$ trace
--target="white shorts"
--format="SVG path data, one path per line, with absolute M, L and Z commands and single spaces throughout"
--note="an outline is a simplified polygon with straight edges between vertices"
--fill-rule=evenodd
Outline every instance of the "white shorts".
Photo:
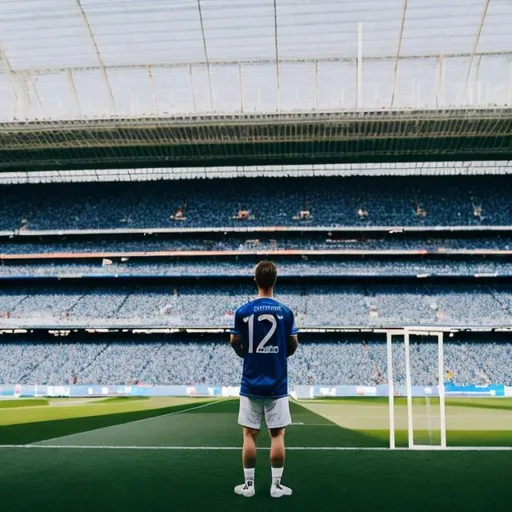
M 252 398 L 244 396 L 240 396 L 240 406 L 238 419 L 238 423 L 243 426 L 258 430 L 260 430 L 263 413 L 264 415 L 266 424 L 269 429 L 282 428 L 290 424 L 291 420 L 288 397 L 276 398 Z

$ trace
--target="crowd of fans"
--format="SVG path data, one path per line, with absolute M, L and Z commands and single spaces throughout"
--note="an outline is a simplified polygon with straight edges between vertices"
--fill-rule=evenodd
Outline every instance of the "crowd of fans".
M 509 225 L 511 217 L 512 180 L 507 176 L 479 177 L 471 176 L 412 177 L 291 178 L 190 180 L 178 180 L 138 183 L 103 183 L 99 194 L 97 184 L 50 184 L 3 186 L 0 192 L 3 200 L 0 204 L 0 230 L 28 229 L 33 230 L 56 229 L 182 227 L 319 225 L 324 226 L 481 225 Z
M 427 274 L 447 276 L 471 276 L 477 274 L 490 274 L 511 275 L 512 267 L 508 261 L 483 259 L 429 259 L 414 257 L 416 258 L 376 259 L 367 258 L 339 259 L 303 259 L 299 260 L 285 259 L 278 259 L 280 276 L 412 276 Z M 140 260 L 124 261 L 106 258 L 97 262 L 85 263 L 55 263 L 47 262 L 24 264 L 0 264 L 0 277 L 69 276 L 81 275 L 86 276 L 120 276 L 124 275 L 149 276 L 181 276 L 185 277 L 204 276 L 244 276 L 248 278 L 252 275 L 253 263 L 241 260 L 219 260 L 211 259 L 205 260 L 183 259 L 154 262 Z
M 509 176 L 477 177 L 414 177 L 296 178 L 185 180 L 139 183 L 66 184 L 0 187 L 0 230 L 131 229 L 281 226 L 508 226 L 512 224 L 512 180 Z M 210 284 L 133 285 L 71 285 L 63 281 L 54 285 L 5 285 L 0 293 L 0 327 L 47 326 L 142 326 L 231 327 L 236 308 L 254 297 L 254 288 L 248 279 L 247 285 L 221 281 L 216 288 Z M 104 384 L 127 383 L 235 385 L 239 382 L 241 363 L 226 343 L 145 342 L 0 343 L 0 382 L 54 384 L 69 382 Z M 320 279 L 315 285 L 278 285 L 276 298 L 293 309 L 298 327 L 441 325 L 508 326 L 512 310 L 512 287 L 503 285 L 388 285 L 364 282 L 345 285 Z M 380 237 L 341 239 L 335 234 L 277 236 L 227 235 L 207 234 L 196 238 L 92 239 L 55 239 L 21 243 L 4 238 L 0 250 L 2 254 L 64 252 L 212 250 L 249 252 L 285 249 L 512 249 L 511 237 L 459 238 Z M 381 341 L 304 343 L 290 363 L 291 384 L 381 384 L 386 382 L 386 347 Z M 281 260 L 280 275 L 490 274 L 511 272 L 507 261 L 487 259 L 325 259 Z M 136 260 L 107 257 L 96 263 L 57 263 L 1 264 L 0 276 L 88 274 L 114 275 L 124 273 L 167 276 L 223 275 L 250 275 L 251 265 L 241 260 Z M 445 343 L 445 364 L 457 383 L 512 383 L 512 343 L 490 342 Z M 435 377 L 436 345 L 426 342 L 415 346 L 411 358 L 416 384 L 433 385 Z M 398 382 L 404 382 L 403 352 L 396 348 L 395 367 Z
M 165 285 L 127 285 L 96 287 L 92 285 L 16 286 L 5 286 L 0 295 L 0 326 L 18 326 L 62 324 L 80 326 L 116 325 L 226 327 L 232 325 L 234 312 L 240 305 L 254 298 L 255 290 L 251 284 L 220 283 L 216 286 L 200 284 L 196 285 L 183 284 L 173 288 Z M 479 285 L 338 284 L 320 281 L 313 286 L 291 284 L 278 287 L 276 298 L 293 309 L 298 325 L 304 327 L 327 326 L 342 326 L 465 325 L 487 326 L 509 325 L 512 310 L 511 287 L 506 285 Z
M 173 385 L 207 384 L 212 385 L 239 385 L 242 364 L 227 342 L 136 342 L 128 341 L 93 343 L 86 342 L 60 343 L 38 343 L 30 342 L 0 343 L 0 367 L 1 383 L 20 384 L 138 384 Z M 387 383 L 386 343 L 379 341 L 341 341 L 302 343 L 294 356 L 289 359 L 289 380 L 292 385 L 310 384 L 333 385 L 371 385 Z M 491 339 L 484 342 L 444 342 L 445 380 L 459 385 L 476 384 L 499 384 L 512 385 L 512 342 L 495 342 Z M 427 340 L 419 340 L 411 345 L 411 372 L 413 385 L 431 386 L 437 384 L 437 344 Z M 394 369 L 394 383 L 405 384 L 405 362 L 403 342 L 394 342 L 393 347 Z
M 257 238 L 252 234 L 242 236 L 231 233 L 223 238 L 206 238 L 207 234 L 197 238 L 186 238 L 181 235 L 171 239 L 162 239 L 147 237 L 137 240 L 105 238 L 101 240 L 87 239 L 67 240 L 62 242 L 48 241 L 43 238 L 27 243 L 4 241 L 0 247 L 3 254 L 30 254 L 79 252 L 90 253 L 151 252 L 160 251 L 228 251 L 249 252 L 291 250 L 402 250 L 420 250 L 437 251 L 446 249 L 455 250 L 512 250 L 512 238 L 504 236 L 461 238 L 440 237 L 416 238 L 405 235 L 393 238 L 363 237 L 355 235 L 351 238 L 337 238 L 326 234 L 320 235 L 307 233 L 303 236 L 291 235 L 285 238 L 275 239 L 271 237 Z

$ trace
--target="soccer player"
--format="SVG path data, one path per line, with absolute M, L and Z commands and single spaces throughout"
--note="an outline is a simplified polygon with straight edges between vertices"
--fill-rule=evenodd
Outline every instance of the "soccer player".
M 252 497 L 256 493 L 254 484 L 256 456 L 256 442 L 260 429 L 263 414 L 271 439 L 271 449 L 270 453 L 272 482 L 270 493 L 272 497 L 277 498 L 292 494 L 292 490 L 281 484 L 285 459 L 284 429 L 291 421 L 288 399 L 287 366 L 287 357 L 292 356 L 298 347 L 297 329 L 294 324 L 294 316 L 291 310 L 273 298 L 273 290 L 277 277 L 277 269 L 273 262 L 263 261 L 258 264 L 255 270 L 255 281 L 258 288 L 258 295 L 256 299 L 238 308 L 236 312 L 230 342 L 237 355 L 244 359 L 240 393 L 240 405 L 238 422 L 243 428 L 243 442 L 242 459 L 245 479 L 245 483 L 234 487 L 235 493 L 247 497 Z

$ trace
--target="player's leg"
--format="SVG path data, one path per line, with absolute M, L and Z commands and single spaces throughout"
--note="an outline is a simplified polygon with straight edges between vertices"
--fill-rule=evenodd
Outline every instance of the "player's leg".
M 242 460 L 246 484 L 254 486 L 254 476 L 256 461 L 256 442 L 259 432 L 260 431 L 253 428 L 243 427 L 243 437 Z
M 284 440 L 285 434 L 285 428 L 276 428 L 272 429 L 269 429 L 271 438 L 271 451 L 270 455 L 271 463 L 272 483 L 270 493 L 272 497 L 277 498 L 284 496 L 291 495 L 292 493 L 292 489 L 283 485 L 281 481 L 283 475 L 285 458 L 285 444 Z
M 261 425 L 261 421 L 263 413 L 263 401 L 242 396 L 240 398 L 240 406 L 238 422 L 243 428 L 243 437 L 242 460 L 244 472 L 245 483 L 235 487 L 235 493 L 247 497 L 254 496 L 255 492 L 254 479 L 255 475 L 256 453 L 256 442 Z
M 277 498 L 284 496 L 291 495 L 293 491 L 288 487 L 284 486 L 281 481 L 283 475 L 285 459 L 285 427 L 291 423 L 288 399 L 288 397 L 278 399 L 268 400 L 265 407 L 265 412 L 266 422 L 269 429 L 271 440 L 271 448 L 270 457 L 271 463 L 272 483 L 270 493 L 272 497 Z

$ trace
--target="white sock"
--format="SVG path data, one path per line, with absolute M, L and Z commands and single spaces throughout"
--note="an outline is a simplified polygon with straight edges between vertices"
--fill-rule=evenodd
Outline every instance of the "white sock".
M 275 468 L 273 467 L 271 468 L 272 476 L 272 485 L 280 485 L 280 483 L 284 469 L 283 467 L 279 468 Z
M 252 486 L 254 483 L 255 472 L 255 468 L 244 468 L 244 470 L 245 484 L 248 486 Z

